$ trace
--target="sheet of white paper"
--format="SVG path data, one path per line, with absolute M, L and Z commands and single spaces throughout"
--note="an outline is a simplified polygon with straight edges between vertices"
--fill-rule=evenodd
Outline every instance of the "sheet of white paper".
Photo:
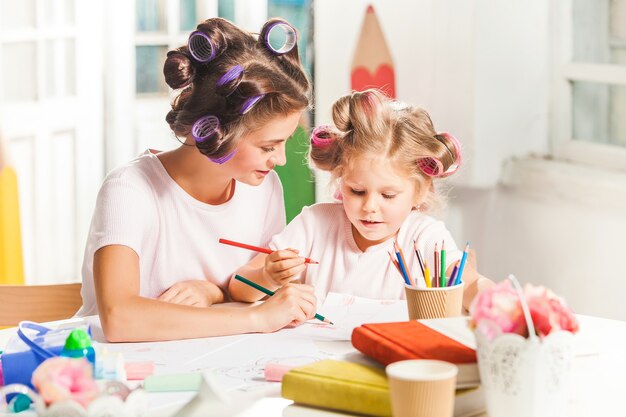
M 323 305 L 317 311 L 335 324 L 333 325 L 324 324 L 318 321 L 311 321 L 304 324 L 295 329 L 295 333 L 317 340 L 330 340 L 349 341 L 354 328 L 366 323 L 392 322 L 409 320 L 406 301 L 402 300 L 376 300 L 363 298 L 345 294 L 329 293 Z

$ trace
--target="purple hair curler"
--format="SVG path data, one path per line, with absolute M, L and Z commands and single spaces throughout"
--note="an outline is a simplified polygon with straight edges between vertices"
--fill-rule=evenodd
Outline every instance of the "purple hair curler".
M 208 158 L 213 162 L 218 164 L 222 164 L 226 162 L 232 158 L 235 154 L 236 153 L 236 149 L 229 154 L 219 158 Z
M 243 77 L 244 69 L 239 65 L 235 65 L 220 77 L 216 83 L 216 87 L 221 87 L 226 84 L 236 79 L 240 79 Z
M 437 158 L 431 157 L 423 158 L 417 161 L 418 167 L 428 176 L 432 177 L 445 178 L 457 172 L 461 165 L 462 161 L 462 156 L 460 142 L 451 134 L 444 132 L 445 133 L 436 134 L 435 138 L 444 144 L 453 158 L 456 153 L 456 160 L 444 173 L 442 163 Z M 439 136 L 446 137 L 452 144 L 454 148 L 454 153 L 449 149 L 447 145 Z
M 213 115 L 207 115 L 198 119 L 192 126 L 192 135 L 197 142 L 203 142 L 208 139 L 209 139 L 215 135 L 220 127 L 219 119 Z M 236 152 L 236 149 L 229 154 L 218 158 L 208 158 L 213 162 L 220 164 L 223 164 L 232 158 Z
M 258 94 L 260 95 L 256 95 L 252 96 L 245 100 L 241 107 L 240 112 L 241 116 L 245 114 L 253 108 L 265 95 L 263 94 Z
M 220 127 L 220 123 L 218 118 L 213 115 L 206 115 L 201 117 L 193 124 L 191 132 L 196 142 L 203 142 L 213 136 L 217 132 Z
M 208 35 L 201 31 L 195 31 L 190 34 L 188 41 L 188 48 L 190 53 L 195 60 L 201 63 L 206 63 L 210 61 L 215 58 L 216 52 L 216 48 L 211 40 Z
M 275 22 L 270 25 L 266 32 L 263 40 L 268 49 L 277 55 L 282 55 L 287 53 L 291 51 L 295 46 L 297 42 L 297 34 L 295 28 L 288 24 L 284 22 Z M 281 28 L 285 36 L 285 40 L 283 44 L 280 48 L 276 48 L 271 44 L 270 40 L 270 36 L 273 31 L 278 28 Z
M 320 125 L 312 131 L 310 139 L 311 143 L 314 147 L 323 148 L 329 146 L 335 139 L 334 135 L 330 132 L 331 126 L 329 125 Z

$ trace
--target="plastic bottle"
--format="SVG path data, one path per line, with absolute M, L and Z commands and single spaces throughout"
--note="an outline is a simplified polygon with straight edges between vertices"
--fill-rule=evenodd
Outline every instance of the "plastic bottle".
M 95 351 L 90 338 L 86 331 L 82 329 L 74 329 L 67 338 L 63 349 L 60 354 L 60 356 L 74 358 L 86 358 L 95 368 Z

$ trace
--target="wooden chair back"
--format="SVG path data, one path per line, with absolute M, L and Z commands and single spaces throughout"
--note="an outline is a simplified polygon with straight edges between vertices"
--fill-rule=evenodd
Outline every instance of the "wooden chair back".
M 0 326 L 17 326 L 21 320 L 28 320 L 36 322 L 44 322 L 70 318 L 76 313 L 82 304 L 81 292 L 81 284 L 77 282 L 72 284 L 40 285 L 0 285 Z

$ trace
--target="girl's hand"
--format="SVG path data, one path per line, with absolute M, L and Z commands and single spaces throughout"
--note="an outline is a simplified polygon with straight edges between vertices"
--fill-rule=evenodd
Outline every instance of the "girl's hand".
M 265 265 L 263 271 L 264 278 L 275 285 L 280 287 L 294 280 L 297 275 L 304 271 L 306 267 L 305 262 L 305 258 L 298 256 L 298 250 L 289 248 L 287 249 L 274 251 L 265 258 Z
M 200 307 L 207 307 L 213 304 L 223 302 L 224 300 L 224 295 L 222 291 L 218 286 L 211 282 L 206 280 L 190 280 L 179 282 L 173 285 L 159 296 L 157 300 L 163 301 L 176 304 Z
M 256 328 L 261 332 L 273 332 L 288 326 L 296 326 L 314 317 L 316 310 L 316 299 L 312 286 L 308 285 L 288 283 L 281 288 L 272 296 L 268 298 L 261 304 L 252 308 L 256 309 L 255 316 L 257 324 Z

